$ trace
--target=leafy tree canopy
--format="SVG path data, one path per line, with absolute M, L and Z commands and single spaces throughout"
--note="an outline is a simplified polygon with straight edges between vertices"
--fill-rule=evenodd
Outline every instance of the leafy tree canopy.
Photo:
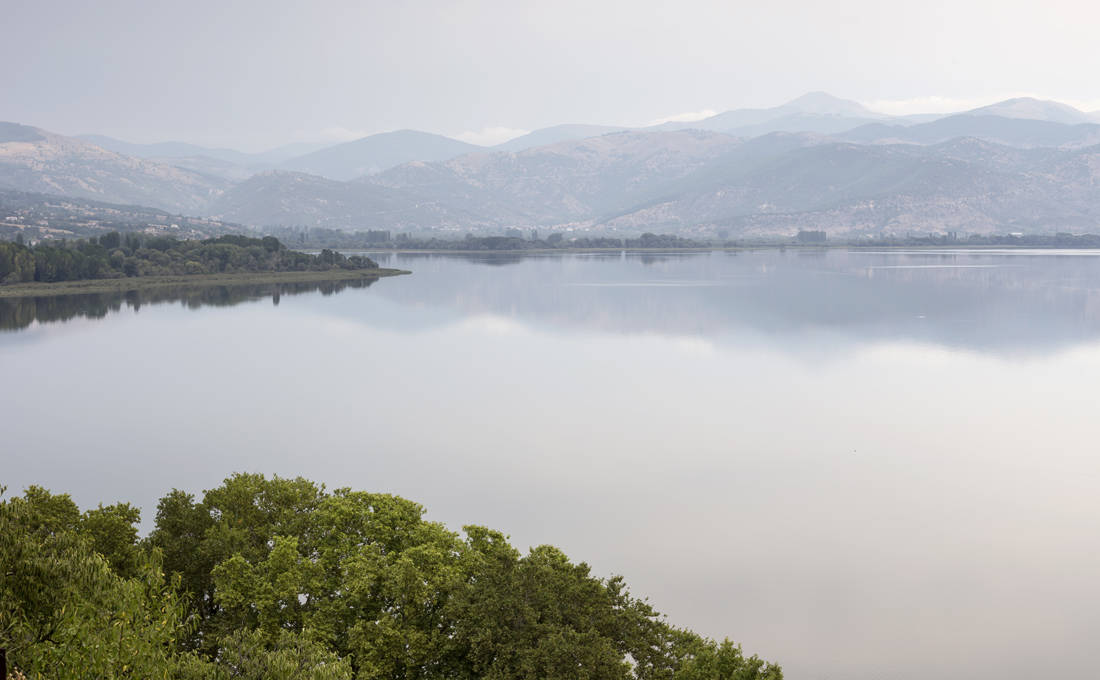
M 726 641 L 717 642 L 669 625 L 648 603 L 631 595 L 621 577 L 601 578 L 549 545 L 522 554 L 499 531 L 468 525 L 460 535 L 424 518 L 424 507 L 398 496 L 341 489 L 330 491 L 308 480 L 237 473 L 198 497 L 175 489 L 159 500 L 153 532 L 145 540 L 138 537 L 139 510 L 123 502 L 81 512 L 69 497 L 30 486 L 22 496 L 0 501 L 0 565 L 0 643 L 12 666 L 32 678 L 216 678 L 303 678 L 321 680 L 782 680 L 782 671 Z
M 187 275 L 256 272 L 320 271 L 334 269 L 375 269 L 378 265 L 369 258 L 357 255 L 348 257 L 329 249 L 315 255 L 288 249 L 275 237 L 254 238 L 240 235 L 227 235 L 201 241 L 128 233 L 111 232 L 102 236 L 79 240 L 46 241 L 30 247 L 16 242 L 0 242 L 0 283 L 47 282 L 163 275 Z

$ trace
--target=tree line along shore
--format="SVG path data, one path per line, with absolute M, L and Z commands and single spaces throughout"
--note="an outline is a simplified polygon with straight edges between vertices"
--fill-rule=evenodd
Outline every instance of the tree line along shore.
M 319 251 L 324 248 L 367 251 L 492 252 L 574 252 L 620 250 L 635 251 L 658 250 L 687 251 L 734 250 L 795 247 L 931 247 L 974 248 L 997 247 L 1033 248 L 1100 249 L 1100 235 L 1087 233 L 1013 233 L 961 234 L 955 231 L 899 234 L 830 234 L 823 230 L 801 229 L 790 235 L 730 237 L 729 230 L 719 230 L 719 238 L 686 237 L 676 234 L 648 232 L 632 237 L 579 233 L 568 235 L 560 231 L 541 236 L 537 230 L 506 229 L 504 234 L 441 237 L 392 232 L 388 230 L 345 230 L 317 227 L 275 227 L 270 233 L 296 248 Z
M 180 240 L 165 236 L 148 236 L 141 234 L 112 232 L 96 237 L 74 240 L 49 240 L 28 247 L 19 241 L 0 242 L 0 290 L 7 286 L 36 283 L 61 283 L 183 277 L 228 277 L 248 275 L 285 275 L 281 280 L 305 280 L 311 275 L 328 276 L 351 272 L 385 275 L 399 272 L 381 269 L 375 261 L 363 255 L 346 256 L 333 250 L 325 249 L 315 255 L 288 248 L 274 236 L 256 238 L 238 235 L 226 235 L 203 240 Z

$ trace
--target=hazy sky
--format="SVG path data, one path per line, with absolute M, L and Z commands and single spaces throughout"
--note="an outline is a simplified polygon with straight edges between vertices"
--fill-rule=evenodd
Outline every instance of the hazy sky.
M 1100 52 L 1094 44 L 1100 5 L 1079 0 L 926 0 L 922 2 L 793 0 L 688 2 L 562 0 L 546 1 L 341 1 L 281 2 L 269 0 L 101 1 L 0 0 L 7 30 L 0 44 L 0 120 L 13 120 L 68 134 L 96 132 L 134 141 L 179 140 L 256 150 L 294 141 L 337 140 L 408 127 L 481 141 L 498 141 L 510 133 L 565 122 L 635 124 L 750 106 L 773 106 L 812 90 L 822 90 L 894 113 L 955 110 L 1023 94 L 1059 99 L 1089 109 L 1100 109 Z

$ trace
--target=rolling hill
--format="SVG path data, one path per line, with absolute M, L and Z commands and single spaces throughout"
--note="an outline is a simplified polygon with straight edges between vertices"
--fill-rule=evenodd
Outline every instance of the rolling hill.
M 373 135 L 356 140 L 328 147 L 312 153 L 290 159 L 281 164 L 281 169 L 307 173 L 335 180 L 348 180 L 361 176 L 379 172 L 397 165 L 413 161 L 441 161 L 463 154 L 486 149 L 481 147 L 439 135 L 412 130 L 402 130 Z
M 165 164 L 112 152 L 85 141 L 14 123 L 0 123 L 0 188 L 37 193 L 57 194 L 115 203 L 138 204 L 173 211 L 196 213 L 203 211 L 212 199 L 219 195 L 229 184 L 222 179 Z

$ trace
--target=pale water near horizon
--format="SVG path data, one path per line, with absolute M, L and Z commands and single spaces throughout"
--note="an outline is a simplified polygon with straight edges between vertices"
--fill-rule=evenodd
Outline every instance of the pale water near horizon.
M 330 485 L 397 493 L 419 502 L 454 531 L 471 522 L 504 530 L 518 547 L 551 543 L 605 575 L 617 573 L 676 624 L 742 643 L 746 651 L 780 662 L 789 678 L 1030 678 L 1055 674 L 1091 676 L 1093 640 L 1100 631 L 1100 463 L 1096 389 L 1100 382 L 1100 253 L 1092 251 L 847 251 L 836 249 L 657 255 L 482 256 L 379 255 L 377 260 L 415 272 L 365 287 L 219 289 L 187 294 L 185 304 L 132 295 L 0 302 L 2 483 L 15 493 L 31 483 L 70 493 L 83 506 L 126 500 L 142 505 L 147 528 L 159 497 L 174 486 L 199 494 L 236 470 L 304 476 Z

